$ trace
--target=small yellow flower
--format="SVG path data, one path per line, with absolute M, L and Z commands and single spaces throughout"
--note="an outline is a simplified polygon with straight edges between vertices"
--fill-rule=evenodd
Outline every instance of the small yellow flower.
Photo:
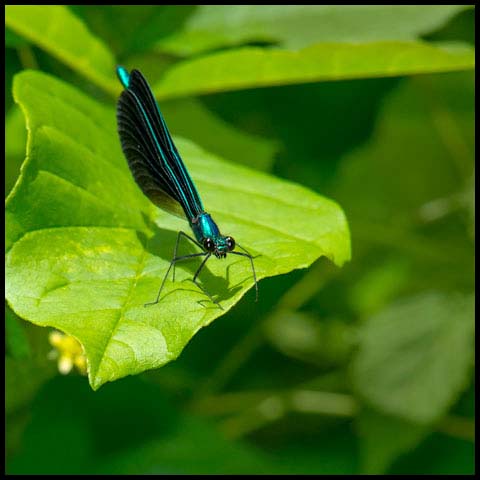
M 66 375 L 72 370 L 73 366 L 75 366 L 80 374 L 85 375 L 87 374 L 87 364 L 82 345 L 72 336 L 68 335 L 58 331 L 53 331 L 49 333 L 49 342 L 55 348 L 48 355 L 49 359 L 54 359 L 58 361 L 58 368 L 60 373 Z

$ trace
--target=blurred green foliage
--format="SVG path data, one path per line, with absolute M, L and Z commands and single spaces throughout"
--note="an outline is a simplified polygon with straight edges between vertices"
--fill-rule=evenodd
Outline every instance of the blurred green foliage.
M 241 473 L 320 474 L 324 473 L 469 474 L 474 473 L 474 217 L 474 63 L 452 69 L 444 62 L 434 75 L 426 66 L 414 75 L 380 73 L 333 81 L 278 80 L 266 85 L 261 71 L 248 71 L 254 83 L 222 84 L 222 58 L 253 48 L 265 55 L 313 46 L 322 52 L 325 43 L 373 47 L 370 42 L 413 42 L 431 48 L 474 53 L 474 8 L 451 6 L 352 7 L 264 6 L 211 8 L 200 6 L 93 6 L 45 7 L 34 16 L 27 6 L 6 11 L 5 91 L 6 117 L 6 194 L 13 189 L 25 156 L 24 117 L 12 99 L 13 76 L 25 69 L 38 69 L 73 85 L 112 110 L 119 87 L 110 68 L 117 62 L 141 68 L 154 83 L 162 84 L 164 73 L 185 71 L 195 87 L 194 62 L 208 62 L 218 86 L 209 94 L 161 101 L 171 130 L 232 162 L 241 163 L 302 184 L 338 202 L 347 214 L 352 236 L 352 261 L 340 270 L 322 257 L 308 269 L 262 280 L 259 304 L 243 299 L 223 317 L 197 333 L 177 360 L 159 369 L 110 383 L 93 393 L 84 377 L 74 374 L 62 377 L 49 357 L 48 330 L 25 322 L 6 306 L 6 449 L 8 473 Z M 366 72 L 373 56 L 355 60 Z M 377 57 L 386 55 L 379 43 Z

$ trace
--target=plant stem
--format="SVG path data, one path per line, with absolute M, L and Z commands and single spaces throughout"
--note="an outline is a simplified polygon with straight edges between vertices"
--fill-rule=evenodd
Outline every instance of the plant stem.
M 232 415 L 220 423 L 220 428 L 229 438 L 239 438 L 259 429 L 268 424 L 280 419 L 290 412 L 348 418 L 353 417 L 357 414 L 359 406 L 355 398 L 351 395 L 301 388 L 285 392 L 275 392 L 261 391 L 230 393 L 209 396 L 202 399 L 194 405 L 192 413 L 201 415 L 216 416 Z M 450 436 L 472 442 L 475 442 L 475 425 L 472 419 L 449 415 L 438 424 L 435 429 L 440 432 Z
M 24 45 L 17 48 L 17 52 L 21 63 L 24 69 L 38 69 L 38 63 L 35 56 L 32 48 L 28 45 Z
M 337 393 L 307 390 L 294 390 L 290 392 L 274 394 L 264 398 L 254 406 L 246 409 L 242 412 L 223 421 L 220 425 L 220 429 L 230 438 L 239 438 L 281 418 L 289 412 L 295 412 L 307 414 L 314 414 L 343 417 L 352 417 L 356 414 L 358 406 L 356 400 L 351 396 Z

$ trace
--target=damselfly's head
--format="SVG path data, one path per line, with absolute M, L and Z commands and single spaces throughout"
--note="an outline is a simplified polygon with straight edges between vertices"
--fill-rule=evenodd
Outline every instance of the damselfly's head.
M 235 246 L 235 241 L 233 237 L 227 236 L 219 236 L 215 238 L 208 237 L 203 240 L 203 245 L 206 251 L 213 253 L 217 258 L 225 258 L 228 252 L 234 250 Z

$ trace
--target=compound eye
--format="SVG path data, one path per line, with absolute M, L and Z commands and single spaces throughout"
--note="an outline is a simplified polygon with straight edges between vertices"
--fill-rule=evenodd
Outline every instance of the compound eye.
M 227 237 L 226 240 L 228 250 L 231 251 L 235 248 L 235 241 L 233 237 Z
M 209 237 L 208 237 L 204 239 L 203 243 L 204 249 L 211 252 L 214 251 L 215 247 L 215 245 L 213 239 Z

